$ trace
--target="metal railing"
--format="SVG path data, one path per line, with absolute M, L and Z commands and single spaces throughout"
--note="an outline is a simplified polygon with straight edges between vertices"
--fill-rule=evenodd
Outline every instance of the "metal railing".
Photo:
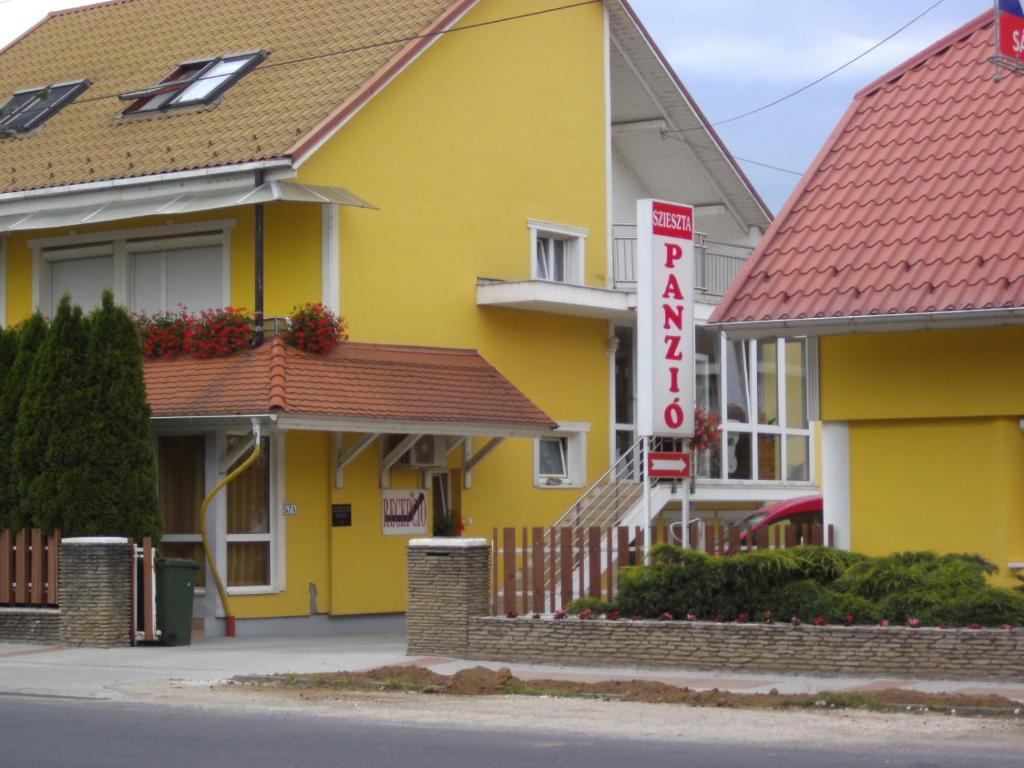
M 709 244 L 704 233 L 695 233 L 696 269 L 695 286 L 697 291 L 708 296 L 719 297 L 723 296 L 746 262 L 749 255 L 743 256 L 721 253 L 713 251 L 714 243 Z M 632 289 L 637 281 L 636 236 L 617 236 L 613 240 L 613 284 L 618 289 Z M 616 229 L 621 232 L 630 228 L 624 225 L 617 225 Z

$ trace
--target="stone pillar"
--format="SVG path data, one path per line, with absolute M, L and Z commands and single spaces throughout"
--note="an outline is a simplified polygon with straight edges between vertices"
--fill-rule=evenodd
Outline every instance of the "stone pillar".
M 407 650 L 408 654 L 426 654 L 456 657 L 465 656 L 468 648 L 468 632 L 470 619 L 489 615 L 490 545 L 486 539 L 434 538 L 430 539 L 414 539 L 409 542 L 407 558 L 408 567 Z
M 61 645 L 122 646 L 130 644 L 132 627 L 131 568 L 133 564 L 133 553 L 125 538 L 83 538 L 64 538 L 59 545 L 59 602 L 61 618 L 59 637 Z

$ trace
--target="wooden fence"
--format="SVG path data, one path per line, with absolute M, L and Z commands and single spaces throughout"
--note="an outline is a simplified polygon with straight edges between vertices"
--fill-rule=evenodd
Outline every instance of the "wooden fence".
M 133 540 L 128 540 L 134 554 L 133 566 L 131 570 L 132 615 L 131 639 L 133 645 L 142 642 L 154 642 L 159 638 L 156 626 L 155 589 L 155 559 L 157 552 L 150 537 L 144 537 L 141 545 L 136 545 Z
M 613 601 L 618 591 L 618 570 L 624 567 L 644 563 L 646 533 L 644 528 L 619 526 L 607 528 L 494 528 L 492 540 L 492 611 L 495 615 L 515 613 L 521 614 L 553 612 L 584 596 Z M 834 531 L 831 525 L 825 530 L 819 524 L 766 528 L 756 531 L 718 525 L 695 525 L 689 526 L 689 549 L 725 556 L 735 553 L 809 545 L 834 546 Z M 651 545 L 664 542 L 682 545 L 680 528 L 661 526 L 651 528 Z
M 58 606 L 58 554 L 61 535 L 59 529 L 50 535 L 45 535 L 38 529 L 23 529 L 19 531 L 0 530 L 0 606 Z

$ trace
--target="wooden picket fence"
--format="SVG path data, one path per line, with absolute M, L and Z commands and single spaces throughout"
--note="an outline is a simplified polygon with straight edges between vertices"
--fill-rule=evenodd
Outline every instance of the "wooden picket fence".
M 613 602 L 618 590 L 618 571 L 623 567 L 644 563 L 646 532 L 643 527 L 616 526 L 605 528 L 494 528 L 492 538 L 492 571 L 491 608 L 494 615 L 549 613 L 566 607 L 584 595 Z M 688 548 L 720 556 L 769 549 L 783 549 L 803 545 L 834 546 L 833 526 L 810 525 L 767 528 L 754 532 L 734 526 L 694 524 L 689 529 Z M 683 545 L 680 526 L 669 527 L 663 524 L 651 528 L 651 545 L 665 542 Z
M 0 530 L 0 606 L 21 606 L 54 607 L 58 605 L 58 556 L 61 534 L 59 530 L 47 536 L 37 529 L 23 529 L 18 531 Z

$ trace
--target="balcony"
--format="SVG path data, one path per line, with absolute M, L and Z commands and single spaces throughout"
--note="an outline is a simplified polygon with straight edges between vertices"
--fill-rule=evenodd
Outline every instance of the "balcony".
M 716 303 L 725 293 L 748 259 L 752 249 L 708 240 L 705 234 L 697 232 L 695 236 L 696 266 L 695 285 L 699 302 Z M 637 276 L 637 242 L 634 225 L 615 225 L 616 235 L 613 240 L 613 285 L 618 290 L 635 291 Z

